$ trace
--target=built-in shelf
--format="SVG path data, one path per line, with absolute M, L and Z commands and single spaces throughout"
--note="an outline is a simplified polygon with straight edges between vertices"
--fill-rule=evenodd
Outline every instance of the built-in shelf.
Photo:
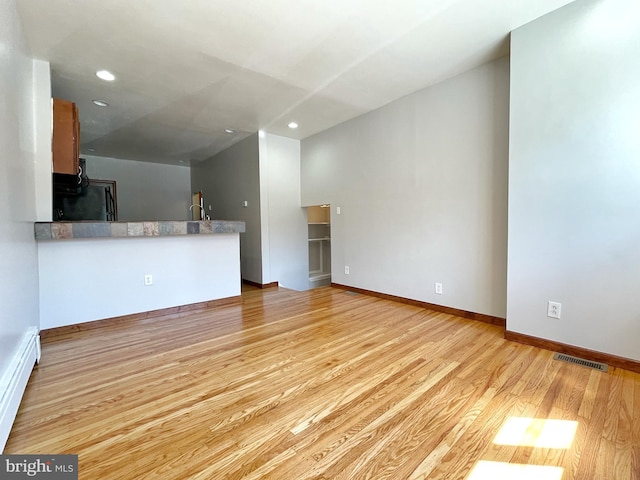
M 331 274 L 330 273 L 316 272 L 309 272 L 309 280 L 312 282 L 316 282 L 322 280 L 330 279 L 331 278 Z
M 314 213 L 309 211 L 308 233 L 309 257 L 309 281 L 312 286 L 317 286 L 328 285 L 331 280 L 331 230 L 328 213 L 328 210 L 320 207 L 309 207 L 309 210 L 315 209 Z

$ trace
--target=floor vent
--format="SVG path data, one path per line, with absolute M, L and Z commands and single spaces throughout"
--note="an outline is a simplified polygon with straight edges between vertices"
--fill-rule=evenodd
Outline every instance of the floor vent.
M 581 358 L 559 353 L 554 354 L 554 360 L 558 360 L 590 368 L 598 370 L 604 372 L 608 372 L 608 365 L 603 363 L 586 360 Z
M 345 294 L 350 295 L 358 295 L 358 292 L 350 291 L 345 291 Z

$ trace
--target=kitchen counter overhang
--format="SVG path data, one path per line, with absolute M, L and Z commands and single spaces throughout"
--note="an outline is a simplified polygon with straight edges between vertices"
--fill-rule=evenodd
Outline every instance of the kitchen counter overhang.
M 63 240 L 79 238 L 121 238 L 167 236 L 237 233 L 244 233 L 246 229 L 245 221 L 217 220 L 209 220 L 207 221 L 155 221 L 133 222 L 80 221 L 58 222 L 35 222 L 34 227 L 36 240 Z

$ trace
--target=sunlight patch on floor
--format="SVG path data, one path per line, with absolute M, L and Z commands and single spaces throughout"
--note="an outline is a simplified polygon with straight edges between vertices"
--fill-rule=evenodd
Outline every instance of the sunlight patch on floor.
M 578 425 L 578 422 L 565 420 L 510 417 L 498 433 L 494 440 L 494 444 L 526 447 L 530 447 L 564 449 L 570 448 L 575 436 Z

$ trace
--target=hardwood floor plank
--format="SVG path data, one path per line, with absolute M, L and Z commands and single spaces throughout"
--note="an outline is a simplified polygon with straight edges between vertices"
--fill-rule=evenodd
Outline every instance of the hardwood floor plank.
M 622 478 L 631 478 L 632 474 L 632 437 L 633 439 L 632 425 L 639 420 L 633 418 L 634 387 L 633 383 L 629 381 L 630 373 L 623 371 L 619 371 L 622 377 L 623 382 L 620 401 L 620 406 L 618 409 L 618 418 L 617 433 L 615 437 L 616 446 L 615 449 L 614 471 Z
M 634 393 L 633 404 L 633 420 L 631 423 L 632 436 L 631 443 L 631 447 L 632 455 L 631 464 L 632 480 L 640 480 L 640 421 L 637 420 L 640 418 L 640 383 L 636 381 L 633 375 L 630 375 L 628 380 L 633 386 Z
M 68 332 L 45 339 L 41 364 L 34 370 L 4 453 L 78 453 L 81 479 L 289 479 L 466 479 L 479 463 L 562 467 L 564 480 L 637 478 L 640 465 L 640 374 L 613 368 L 607 374 L 552 360 L 553 353 L 504 340 L 500 327 L 363 295 L 346 294 L 342 289 L 328 287 L 297 293 L 281 288 L 244 290 L 240 304 L 106 324 L 99 328 Z M 575 437 L 563 448 L 537 444 L 549 425 L 575 426 Z M 510 443 L 497 443 L 496 437 L 511 422 L 526 422 L 531 419 L 526 430 Z
M 581 451 L 579 461 L 576 470 L 575 478 L 599 478 L 596 469 L 599 465 L 597 458 L 600 449 L 606 447 L 601 441 L 603 433 L 611 379 L 611 374 L 602 377 L 598 385 L 598 389 L 594 403 L 594 408 L 585 437 L 584 446 Z

